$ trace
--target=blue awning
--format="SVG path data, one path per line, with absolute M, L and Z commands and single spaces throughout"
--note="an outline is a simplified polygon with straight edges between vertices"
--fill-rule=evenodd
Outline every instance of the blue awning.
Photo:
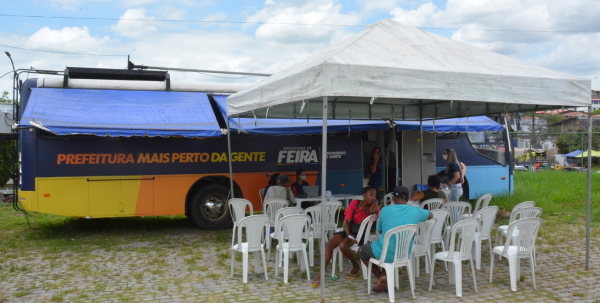
M 268 119 L 260 118 L 256 120 L 251 118 L 230 118 L 230 130 L 235 131 L 240 130 L 252 134 L 283 135 L 299 135 L 322 134 L 322 119 L 310 119 L 307 123 L 307 119 Z M 381 130 L 386 130 L 390 128 L 387 122 L 380 120 L 327 120 L 328 133 L 339 132 Z M 226 100 L 227 96 L 216 95 L 213 96 L 223 115 L 224 119 L 227 119 L 226 110 Z
M 115 137 L 148 136 L 171 137 L 169 136 L 202 138 L 207 137 L 221 137 L 221 131 L 209 101 L 205 93 L 189 92 L 144 91 L 71 89 L 41 88 L 34 88 L 29 99 L 21 122 L 21 126 L 33 125 L 49 131 L 57 135 L 90 135 Z
M 582 154 L 582 151 L 580 150 L 576 150 L 574 151 L 569 153 L 562 156 L 563 157 L 576 157 Z
M 473 116 L 475 117 L 448 119 L 443 119 L 435 120 L 435 128 L 432 120 L 423 121 L 423 131 L 432 132 L 477 132 L 488 131 L 497 132 L 503 130 L 503 125 L 497 123 L 485 116 Z M 397 131 L 418 131 L 420 127 L 420 121 L 394 121 L 397 125 Z

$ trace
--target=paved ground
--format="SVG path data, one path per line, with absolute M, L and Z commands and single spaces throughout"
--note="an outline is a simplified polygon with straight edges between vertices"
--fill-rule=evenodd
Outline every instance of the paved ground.
M 239 259 L 235 264 L 235 275 L 231 278 L 228 246 L 231 240 L 230 231 L 214 232 L 201 231 L 184 225 L 164 235 L 148 237 L 143 233 L 132 233 L 120 241 L 78 245 L 69 244 L 67 249 L 59 247 L 31 247 L 26 251 L 8 248 L 2 249 L 0 263 L 0 302 L 109 302 L 132 301 L 172 302 L 316 302 L 320 291 L 312 288 L 295 263 L 291 262 L 290 282 L 284 285 L 282 275 L 275 277 L 273 257 L 269 263 L 269 280 L 265 281 L 264 276 L 251 271 L 248 284 L 242 283 L 242 267 Z M 475 293 L 469 267 L 464 263 L 463 299 L 456 298 L 454 287 L 448 285 L 447 274 L 439 264 L 435 276 L 436 285 L 432 291 L 428 292 L 429 278 L 421 268 L 421 276 L 416 281 L 416 301 L 411 298 L 405 270 L 401 274 L 400 289 L 396 291 L 397 301 L 438 302 L 472 302 L 557 301 L 600 302 L 598 248 L 592 247 L 592 271 L 584 271 L 582 224 L 552 223 L 541 233 L 538 245 L 537 292 L 533 289 L 529 265 L 525 261 L 522 266 L 522 282 L 518 282 L 518 292 L 510 292 L 508 264 L 505 259 L 495 263 L 494 282 L 489 284 L 489 256 L 485 251 L 482 267 L 477 273 L 479 292 Z M 326 294 L 327 302 L 386 302 L 388 293 L 367 295 L 367 282 L 361 279 L 348 280 L 343 277 L 333 283 L 328 279 Z M 313 278 L 318 268 L 313 267 L 310 273 Z M 345 271 L 350 270 L 350 264 L 345 262 Z M 70 241 L 85 241 L 80 237 Z

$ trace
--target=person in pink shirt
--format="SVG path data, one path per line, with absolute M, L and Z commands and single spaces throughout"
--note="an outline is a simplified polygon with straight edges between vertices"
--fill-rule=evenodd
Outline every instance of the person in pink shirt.
M 344 230 L 336 233 L 326 244 L 325 257 L 325 268 L 330 263 L 333 254 L 333 250 L 338 246 L 342 254 L 352 262 L 353 268 L 345 278 L 351 279 L 356 278 L 360 273 L 360 264 L 357 260 L 354 253 L 350 248 L 355 244 L 362 245 L 364 236 L 360 243 L 356 240 L 360 225 L 364 219 L 373 214 L 378 214 L 380 210 L 377 198 L 376 189 L 369 186 L 362 189 L 363 200 L 352 200 L 345 212 L 344 223 Z M 317 275 L 317 279 L 312 282 L 311 287 L 319 287 L 321 277 Z

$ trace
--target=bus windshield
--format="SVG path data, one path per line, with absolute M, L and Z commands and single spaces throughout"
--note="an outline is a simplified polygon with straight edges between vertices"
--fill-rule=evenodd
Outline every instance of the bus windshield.
M 473 148 L 477 153 L 498 163 L 503 166 L 507 165 L 506 150 L 506 145 L 503 138 L 503 134 L 500 132 L 483 131 L 485 132 L 474 132 L 468 133 L 469 142 Z

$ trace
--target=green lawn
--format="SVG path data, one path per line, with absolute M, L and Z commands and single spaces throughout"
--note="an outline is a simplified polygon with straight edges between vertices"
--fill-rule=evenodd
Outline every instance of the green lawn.
M 587 195 L 587 174 L 583 173 L 559 171 L 552 171 L 551 170 L 538 172 L 515 172 L 514 179 L 514 192 L 512 196 L 496 197 L 492 199 L 492 205 L 497 205 L 502 209 L 509 211 L 518 203 L 526 201 L 535 201 L 537 206 L 542 208 L 545 216 L 553 214 L 561 214 L 579 217 L 586 215 Z M 593 172 L 592 179 L 592 201 L 600 201 L 600 174 Z M 592 219 L 596 221 L 600 221 L 600 209 L 592 212 Z

